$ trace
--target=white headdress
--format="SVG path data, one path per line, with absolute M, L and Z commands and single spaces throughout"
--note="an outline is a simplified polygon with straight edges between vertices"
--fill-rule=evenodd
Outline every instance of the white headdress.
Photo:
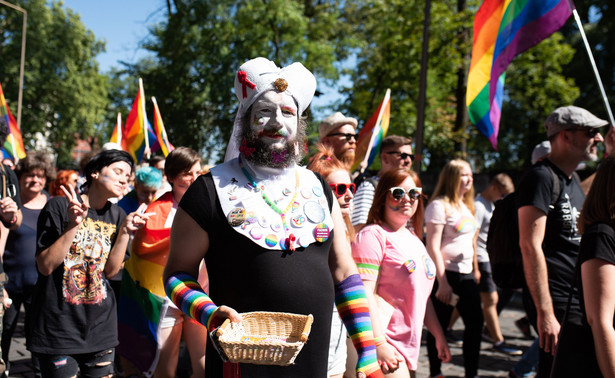
M 310 104 L 316 89 L 316 81 L 312 73 L 301 64 L 297 62 L 283 68 L 276 67 L 275 63 L 265 58 L 259 57 L 244 63 L 239 69 L 235 78 L 234 85 L 235 93 L 240 102 L 239 108 L 234 122 L 232 135 L 229 141 L 225 157 L 225 161 L 235 158 L 239 153 L 237 138 L 240 132 L 241 121 L 252 104 L 266 91 L 273 90 L 285 93 L 293 97 L 298 107 L 298 115 L 300 116 Z

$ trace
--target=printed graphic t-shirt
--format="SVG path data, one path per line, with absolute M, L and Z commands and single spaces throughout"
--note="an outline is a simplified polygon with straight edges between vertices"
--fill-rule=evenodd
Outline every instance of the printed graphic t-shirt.
M 108 202 L 102 210 L 89 209 L 87 216 L 80 225 L 76 235 L 62 263 L 48 276 L 40 274 L 33 293 L 31 331 L 28 343 L 28 349 L 33 352 L 49 354 L 74 354 L 91 353 L 117 346 L 117 329 L 116 300 L 104 272 L 105 265 L 125 214 L 118 206 Z M 68 222 L 67 201 L 66 197 L 56 197 L 49 200 L 42 211 L 38 221 L 37 254 L 49 247 L 64 233 Z

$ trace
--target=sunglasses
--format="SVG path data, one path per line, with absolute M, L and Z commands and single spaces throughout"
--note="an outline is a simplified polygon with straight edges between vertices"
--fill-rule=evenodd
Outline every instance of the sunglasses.
M 414 161 L 415 155 L 413 154 L 404 153 L 397 151 L 388 151 L 390 152 L 386 152 L 386 154 L 395 154 L 403 160 L 410 158 L 411 161 Z
M 342 197 L 346 194 L 347 190 L 350 190 L 351 194 L 354 195 L 356 190 L 356 184 L 352 183 L 348 184 L 342 183 L 338 184 L 329 184 L 331 188 L 338 198 Z
M 580 127 L 582 128 L 575 128 L 570 130 L 575 131 L 581 131 L 585 133 L 589 138 L 593 138 L 599 133 L 600 129 L 601 128 L 586 128 Z
M 359 134 L 345 133 L 331 133 L 333 134 L 328 134 L 327 137 L 334 136 L 344 136 L 347 142 L 348 142 L 353 138 L 356 140 L 354 141 L 358 141 Z
M 393 187 L 389 189 L 392 195 L 393 199 L 397 201 L 401 201 L 407 193 L 409 199 L 411 200 L 415 200 L 421 197 L 422 193 L 422 188 L 419 187 L 415 188 L 408 189 L 407 192 L 404 188 L 400 187 Z

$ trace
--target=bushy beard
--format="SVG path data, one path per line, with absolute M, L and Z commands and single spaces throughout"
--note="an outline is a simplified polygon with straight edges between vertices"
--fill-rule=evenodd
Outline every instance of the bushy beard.
M 249 126 L 249 123 L 243 122 L 242 130 L 238 137 L 238 143 L 241 147 L 240 150 L 246 159 L 256 165 L 261 166 L 275 168 L 287 168 L 299 162 L 303 157 L 303 150 L 302 146 L 305 140 L 305 122 L 300 119 L 298 123 L 297 134 L 292 138 L 286 139 L 282 146 L 277 146 L 267 143 L 259 137 L 259 133 Z
M 340 161 L 349 169 L 354 164 L 355 156 L 355 151 L 353 150 L 345 150 L 339 158 Z

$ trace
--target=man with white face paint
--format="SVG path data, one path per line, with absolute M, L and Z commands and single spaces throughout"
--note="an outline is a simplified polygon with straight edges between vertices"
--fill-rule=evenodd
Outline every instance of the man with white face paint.
M 181 200 L 171 232 L 171 249 L 164 276 L 166 294 L 185 312 L 212 330 L 226 319 L 240 323 L 242 318 L 239 312 L 266 311 L 313 314 L 314 320 L 309 339 L 292 365 L 283 367 L 240 363 L 225 366 L 208 339 L 206 377 L 221 377 L 223 369 L 244 377 L 326 377 L 331 314 L 331 304 L 334 300 L 358 352 L 357 376 L 381 377 L 363 285 L 350 254 L 350 247 L 344 233 L 344 225 L 339 207 L 324 179 L 297 165 L 303 151 L 306 123 L 300 116 L 310 104 L 317 85 L 313 76 L 300 62 L 280 69 L 266 58 L 256 58 L 243 64 L 236 75 L 234 89 L 240 103 L 224 164 L 212 168 L 211 173 L 197 178 Z M 205 258 L 210 284 L 209 296 L 196 283 L 200 261 Z

